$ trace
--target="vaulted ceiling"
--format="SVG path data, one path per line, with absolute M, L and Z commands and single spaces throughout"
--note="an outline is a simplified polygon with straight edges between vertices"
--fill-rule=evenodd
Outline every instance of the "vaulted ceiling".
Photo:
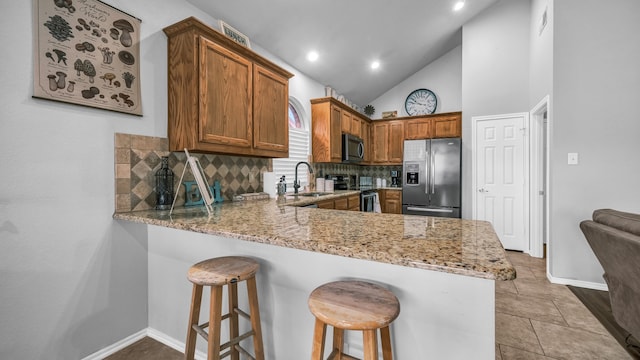
M 214 18 L 224 21 L 249 37 L 251 43 L 256 44 L 322 84 L 331 86 L 347 98 L 359 105 L 364 106 L 391 88 L 452 49 L 462 43 L 462 25 L 499 0 L 467 0 L 462 10 L 456 12 L 452 9 L 457 0 L 328 0 L 320 1 L 298 0 L 242 0 L 226 1 L 204 0 L 187 0 Z M 319 57 L 316 62 L 307 61 L 307 52 L 317 50 Z M 373 61 L 380 61 L 380 68 L 373 70 L 370 66 Z

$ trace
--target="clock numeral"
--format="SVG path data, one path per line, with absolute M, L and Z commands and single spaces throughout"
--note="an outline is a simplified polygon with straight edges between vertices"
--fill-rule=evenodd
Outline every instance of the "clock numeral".
M 405 102 L 405 109 L 410 116 L 430 114 L 434 113 L 437 107 L 437 98 L 433 92 L 427 89 L 418 89 L 409 94 Z

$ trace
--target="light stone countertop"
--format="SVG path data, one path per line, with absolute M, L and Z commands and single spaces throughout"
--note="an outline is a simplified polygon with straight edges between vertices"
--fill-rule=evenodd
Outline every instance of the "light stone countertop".
M 148 210 L 113 214 L 114 219 L 161 226 L 291 248 L 393 264 L 403 266 L 497 280 L 510 280 L 515 278 L 517 272 L 506 258 L 504 250 L 491 224 L 485 221 L 481 221 L 394 214 L 387 214 L 297 207 L 322 200 L 360 193 L 347 190 L 320 197 L 287 196 L 274 199 L 213 204 L 213 214 L 209 217 L 204 207 L 186 208 L 176 208 L 170 217 L 169 211 Z

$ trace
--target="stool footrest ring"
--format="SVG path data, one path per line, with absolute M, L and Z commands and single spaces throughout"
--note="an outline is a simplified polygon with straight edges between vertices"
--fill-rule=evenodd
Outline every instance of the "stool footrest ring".
M 227 348 L 234 344 L 236 344 L 245 339 L 255 334 L 255 331 L 251 330 L 239 336 L 220 346 L 220 350 Z M 201 336 L 205 339 L 208 339 L 208 333 L 204 329 L 208 327 L 208 323 L 201 325 L 192 325 L 192 328 Z
M 235 307 L 234 312 L 244 317 L 245 318 L 250 320 L 250 315 L 238 308 L 236 308 Z M 221 317 L 221 321 L 223 321 L 229 318 L 230 318 L 231 314 L 228 313 L 222 316 Z M 210 322 L 207 322 L 200 325 L 198 326 L 203 329 L 208 327 L 209 323 Z M 196 326 L 198 325 L 193 325 Z
M 330 355 L 328 356 L 326 360 L 331 360 L 335 359 L 338 355 L 338 349 L 335 349 L 334 347 L 334 349 Z M 341 355 L 341 359 L 346 360 L 360 360 L 360 359 L 353 357 L 347 354 L 342 353 Z

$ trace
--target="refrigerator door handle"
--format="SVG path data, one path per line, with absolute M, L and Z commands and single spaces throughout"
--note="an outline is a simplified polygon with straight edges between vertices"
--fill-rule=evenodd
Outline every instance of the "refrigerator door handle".
M 431 187 L 431 193 L 434 194 L 435 194 L 435 152 L 432 148 L 432 151 L 430 155 L 431 165 L 431 181 L 430 179 Z
M 453 211 L 453 209 L 437 209 L 429 208 L 413 207 L 409 206 L 408 208 L 407 206 L 407 210 L 414 211 L 428 212 L 445 213 L 452 213 Z
M 430 171 L 430 154 L 427 154 L 427 157 L 425 161 L 425 169 L 426 173 L 425 180 L 425 185 L 424 190 L 425 188 L 425 194 L 428 195 L 430 194 L 430 185 L 429 187 L 431 174 Z

